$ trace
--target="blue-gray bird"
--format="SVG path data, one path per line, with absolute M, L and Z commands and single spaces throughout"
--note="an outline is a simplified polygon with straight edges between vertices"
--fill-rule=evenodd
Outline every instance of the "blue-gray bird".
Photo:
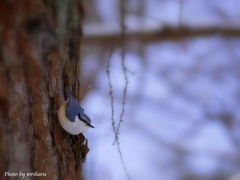
M 85 114 L 82 108 L 77 100 L 73 95 L 70 89 L 68 88 L 66 88 L 66 92 L 68 99 L 68 100 L 64 102 L 58 111 L 58 118 L 61 125 L 64 130 L 73 135 L 77 135 L 84 132 L 85 130 L 89 128 L 89 127 L 93 128 L 95 127 L 91 125 L 91 121 L 89 117 Z

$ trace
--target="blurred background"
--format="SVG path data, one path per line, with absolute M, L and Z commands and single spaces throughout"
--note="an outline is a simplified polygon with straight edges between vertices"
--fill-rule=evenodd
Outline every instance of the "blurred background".
M 95 129 L 89 129 L 84 134 L 89 141 L 90 152 L 84 165 L 85 180 L 119 180 L 128 179 L 122 164 L 117 144 L 113 145 L 115 136 L 112 125 L 112 113 L 113 111 L 115 126 L 121 120 L 122 110 L 124 104 L 124 113 L 119 130 L 119 139 L 122 156 L 128 173 L 133 180 L 223 180 L 228 179 L 240 180 L 238 173 L 240 169 L 240 113 L 239 109 L 240 95 L 240 87 L 239 83 L 240 73 L 240 1 L 234 0 L 94 0 L 84 0 L 84 16 L 82 45 L 81 50 L 81 86 L 82 104 L 86 112 L 92 120 Z M 112 99 L 110 92 L 109 80 L 112 87 Z M 109 70 L 109 76 L 105 71 Z

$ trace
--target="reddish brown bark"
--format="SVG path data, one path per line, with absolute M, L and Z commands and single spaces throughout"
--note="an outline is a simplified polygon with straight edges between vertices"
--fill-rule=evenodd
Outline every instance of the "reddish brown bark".
M 83 145 L 84 139 L 82 135 L 76 136 L 68 135 L 60 126 L 57 119 L 57 111 L 64 99 L 64 87 L 68 86 L 74 90 L 75 92 L 79 92 L 79 56 L 81 32 L 81 23 L 82 11 L 80 2 L 77 0 L 59 1 L 43 0 L 38 1 L 24 0 L 20 1 L 8 0 L 2 0 L 0 3 L 0 121 L 0 179 L 7 179 L 11 177 L 3 175 L 8 171 L 16 173 L 22 172 L 29 173 L 38 171 L 38 173 L 46 173 L 47 179 L 83 179 L 81 174 L 82 168 L 82 163 L 88 151 L 87 144 Z

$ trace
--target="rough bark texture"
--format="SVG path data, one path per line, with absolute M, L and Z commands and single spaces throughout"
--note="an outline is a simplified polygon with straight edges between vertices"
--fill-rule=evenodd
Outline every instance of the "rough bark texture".
M 60 127 L 57 117 L 57 111 L 62 103 L 65 99 L 64 92 L 64 87 L 68 86 L 75 91 L 77 98 L 79 98 L 79 56 L 81 32 L 81 26 L 82 10 L 80 2 L 77 0 L 58 1 L 48 0 L 0 0 L 0 124 L 0 179 L 10 179 L 11 177 L 3 175 L 8 171 L 16 173 L 23 172 L 31 172 L 46 173 L 46 177 L 38 177 L 40 179 L 83 179 L 81 174 L 82 168 L 82 163 L 88 151 L 87 143 L 82 135 L 76 136 L 72 136 L 68 134 Z M 36 179 L 36 177 L 26 177 L 30 179 Z

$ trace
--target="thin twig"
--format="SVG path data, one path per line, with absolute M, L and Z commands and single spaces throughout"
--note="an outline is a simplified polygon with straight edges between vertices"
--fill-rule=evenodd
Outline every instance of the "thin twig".
M 148 18 L 155 21 L 160 23 L 163 24 L 164 24 L 164 22 L 157 18 L 143 13 L 131 11 L 125 9 L 124 12 L 128 14 L 133 14 L 134 15 L 143 17 Z
M 118 139 L 117 132 L 115 127 L 114 114 L 114 105 L 113 101 L 114 99 L 112 87 L 111 83 L 110 74 L 110 69 L 109 71 L 110 66 L 110 62 L 113 51 L 113 48 L 110 52 L 108 59 L 106 70 L 107 75 L 108 79 L 109 89 L 109 94 L 111 98 L 111 106 L 112 112 L 111 116 L 113 131 L 114 131 L 115 139 Z
M 125 19 L 125 15 L 124 10 L 126 2 L 126 0 L 121 0 L 120 3 L 120 9 L 121 17 L 120 22 L 121 20 L 121 47 L 122 45 L 121 60 L 122 65 L 125 81 L 125 85 L 123 94 L 122 109 L 119 122 L 118 121 L 117 131 L 116 129 L 117 134 L 116 137 L 118 138 L 120 126 L 123 121 L 124 111 L 125 113 L 126 96 L 128 84 L 129 83 L 127 75 L 127 69 L 125 65 L 125 51 L 126 53 L 125 44 L 125 36 L 126 32 Z M 130 180 L 131 179 L 126 167 L 120 147 L 120 144 L 118 139 L 116 139 L 117 143 L 118 151 L 120 155 L 121 161 L 128 179 Z
M 125 52 L 126 54 L 125 39 L 126 30 L 125 21 L 125 15 L 124 10 L 125 0 L 121 0 L 121 45 L 122 49 L 121 54 L 121 63 L 123 70 L 124 77 L 125 81 L 125 85 L 123 91 L 122 109 L 120 116 L 120 119 L 118 123 L 116 131 L 118 135 L 119 133 L 120 126 L 123 121 L 123 118 L 125 111 L 126 98 L 128 83 L 129 83 L 127 75 L 127 69 L 125 63 Z
M 127 169 L 124 162 L 122 152 L 120 146 L 120 144 L 117 131 L 116 132 L 114 117 L 114 101 L 113 101 L 114 99 L 112 87 L 111 83 L 110 72 L 110 62 L 113 51 L 113 48 L 110 52 L 108 59 L 106 70 L 107 75 L 108 79 L 109 90 L 110 90 L 109 94 L 111 98 L 111 105 L 112 113 L 111 115 L 112 125 L 115 137 L 115 141 L 117 144 L 117 148 L 120 156 L 121 162 L 123 166 L 125 172 L 129 180 L 131 179 L 128 172 L 127 173 Z
M 183 26 L 182 16 L 183 10 L 183 0 L 180 0 L 180 4 L 179 19 L 179 29 L 182 34 L 183 28 L 182 29 Z M 186 55 L 187 49 L 186 44 L 183 42 L 183 48 Z
M 179 18 L 179 26 L 181 30 L 182 28 L 182 20 L 183 6 L 183 0 L 180 0 L 180 5 Z

